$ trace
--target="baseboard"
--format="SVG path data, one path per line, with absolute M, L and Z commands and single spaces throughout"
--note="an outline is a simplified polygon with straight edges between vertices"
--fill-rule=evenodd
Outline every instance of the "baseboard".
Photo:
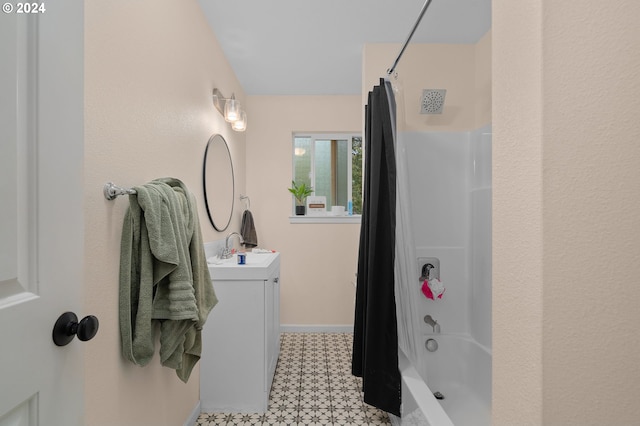
M 198 418 L 201 412 L 201 403 L 199 399 L 196 405 L 192 411 L 189 417 L 185 422 L 183 426 L 195 426 Z
M 302 333 L 353 333 L 353 324 L 341 325 L 307 325 L 285 324 L 281 324 L 280 328 L 281 332 Z

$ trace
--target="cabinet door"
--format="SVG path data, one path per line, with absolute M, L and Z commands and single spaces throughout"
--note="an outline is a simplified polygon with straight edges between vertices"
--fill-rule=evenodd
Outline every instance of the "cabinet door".
M 269 357 L 265 351 L 266 343 L 262 323 L 266 316 L 264 309 L 264 280 L 250 280 L 248 281 L 214 281 L 213 285 L 219 302 L 212 311 L 203 329 L 203 350 L 200 365 L 201 378 L 200 382 L 202 410 L 206 412 L 224 411 L 231 412 L 266 412 L 267 401 L 264 394 L 265 360 Z

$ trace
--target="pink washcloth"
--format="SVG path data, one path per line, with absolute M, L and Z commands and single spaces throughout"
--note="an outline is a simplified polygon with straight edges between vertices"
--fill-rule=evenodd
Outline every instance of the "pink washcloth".
M 435 300 L 434 296 L 434 292 L 432 291 L 432 287 L 434 288 L 437 294 L 436 298 L 442 299 L 443 294 L 445 290 L 444 287 L 437 278 L 432 280 L 432 284 L 427 280 L 425 280 L 422 286 L 422 292 L 428 299 Z
M 434 298 L 431 290 L 428 285 L 428 280 L 425 280 L 421 288 L 424 295 L 429 299 L 434 300 Z

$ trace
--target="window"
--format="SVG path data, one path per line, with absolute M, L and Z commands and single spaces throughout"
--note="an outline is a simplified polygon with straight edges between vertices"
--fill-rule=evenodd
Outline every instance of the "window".
M 293 141 L 293 180 L 297 183 L 304 183 L 313 186 L 315 196 L 326 196 L 328 212 L 333 205 L 344 206 L 346 210 L 350 200 L 353 204 L 353 214 L 362 214 L 362 183 L 363 155 L 362 137 L 357 134 L 300 134 L 294 134 Z

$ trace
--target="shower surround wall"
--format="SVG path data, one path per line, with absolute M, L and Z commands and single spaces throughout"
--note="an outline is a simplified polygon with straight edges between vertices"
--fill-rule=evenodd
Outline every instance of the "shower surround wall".
M 416 333 L 417 361 L 414 365 L 423 378 L 430 375 L 429 368 L 439 371 L 460 368 L 454 365 L 425 365 L 424 335 L 433 331 L 421 319 L 427 313 L 439 321 L 443 339 L 461 335 L 481 353 L 488 354 L 490 366 L 492 302 L 491 287 L 491 66 L 491 31 L 474 45 L 413 44 L 408 47 L 393 79 L 397 88 L 398 133 L 406 145 L 412 235 L 415 245 L 415 257 L 437 257 L 440 261 L 440 276 L 446 288 L 443 300 L 427 300 L 420 291 L 420 265 L 416 266 L 410 285 L 417 311 L 412 313 L 420 327 Z M 489 421 L 491 390 L 490 367 L 482 369 L 482 374 L 466 377 L 460 385 L 477 396 L 468 401 L 451 391 L 447 414 L 457 422 L 469 416 Z M 399 49 L 399 45 L 367 45 L 364 50 L 363 103 L 369 90 L 385 73 L 390 61 Z M 434 400 L 429 402 L 432 389 L 412 379 L 417 373 L 410 368 L 403 372 L 408 410 L 413 410 L 412 399 L 418 404 L 425 421 L 441 424 L 442 407 Z M 424 88 L 448 89 L 442 115 L 420 115 L 420 98 Z M 467 404 L 471 400 L 483 402 L 477 406 Z M 454 388 L 459 384 L 446 382 Z
M 412 132 L 403 134 L 407 141 L 407 155 L 410 180 L 411 220 L 416 248 L 416 257 L 437 257 L 440 261 L 440 278 L 446 289 L 442 299 L 437 301 L 430 300 L 418 293 L 420 311 L 422 315 L 430 315 L 440 323 L 442 333 L 457 333 L 468 334 L 484 347 L 491 348 L 491 186 L 490 175 L 491 143 L 490 126 L 469 132 Z M 415 287 L 420 288 L 419 271 L 415 271 Z M 432 331 L 424 326 L 423 331 Z
M 468 333 L 479 343 L 487 348 L 491 347 L 491 131 L 490 124 L 491 118 L 491 31 L 484 36 L 474 45 L 410 44 L 397 68 L 401 96 L 398 99 L 398 114 L 405 126 L 399 130 L 407 141 L 407 154 L 410 179 L 411 215 L 417 257 L 439 257 L 441 264 L 441 278 L 446 288 L 442 301 L 434 302 L 418 293 L 421 312 L 429 313 L 441 323 L 442 333 Z M 395 44 L 365 45 L 363 59 L 363 104 L 370 89 L 383 76 L 400 46 Z M 443 115 L 420 115 L 420 98 L 424 88 L 445 88 L 447 92 Z M 420 288 L 418 269 L 415 273 L 415 287 Z

